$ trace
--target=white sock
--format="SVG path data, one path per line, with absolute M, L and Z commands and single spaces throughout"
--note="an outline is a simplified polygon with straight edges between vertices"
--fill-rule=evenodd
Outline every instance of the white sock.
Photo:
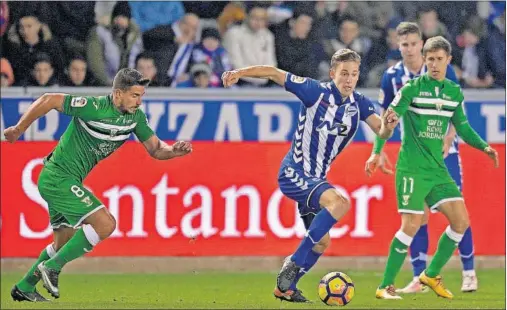
M 473 276 L 475 277 L 476 275 L 475 270 L 463 270 L 462 274 L 464 275 L 462 276 Z
M 52 244 L 50 244 L 46 247 L 46 251 L 49 257 L 51 258 L 55 256 L 56 254 L 56 252 Z
M 83 226 L 83 231 L 87 239 L 92 246 L 96 246 L 100 241 L 100 237 L 99 236 L 92 226 L 90 224 L 86 224 L 84 225 Z

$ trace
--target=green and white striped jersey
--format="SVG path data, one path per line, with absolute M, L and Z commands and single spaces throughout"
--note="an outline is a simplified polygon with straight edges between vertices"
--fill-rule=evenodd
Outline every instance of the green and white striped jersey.
M 145 113 L 138 109 L 134 114 L 122 113 L 113 105 L 112 95 L 96 97 L 82 97 L 66 95 L 64 100 L 63 113 L 74 117 L 53 151 L 46 159 L 48 165 L 56 166 L 61 171 L 75 177 L 82 182 L 83 180 L 98 162 L 107 157 L 116 150 L 134 133 L 142 143 L 151 137 L 155 133 L 148 125 Z
M 419 173 L 431 173 L 436 170 L 447 170 L 443 157 L 443 140 L 446 135 L 450 120 L 456 126 L 468 122 L 463 107 L 464 96 L 459 85 L 447 79 L 443 81 L 438 81 L 425 74 L 408 82 L 399 91 L 389 107 L 395 111 L 402 120 L 403 137 L 397 165 L 397 169 Z

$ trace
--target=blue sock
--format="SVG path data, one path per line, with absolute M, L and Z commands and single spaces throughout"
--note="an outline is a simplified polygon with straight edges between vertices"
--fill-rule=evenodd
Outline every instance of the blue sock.
M 334 225 L 337 221 L 329 212 L 326 208 L 322 208 L 322 210 L 316 215 L 304 237 L 296 251 L 292 256 L 291 259 L 297 266 L 302 267 L 306 260 L 308 254 L 316 243 L 321 240 L 324 236 Z
M 414 237 L 410 247 L 411 262 L 413 267 L 413 272 L 415 277 L 420 275 L 426 268 L 426 264 L 428 248 L 428 228 L 426 224 L 422 225 Z
M 469 227 L 465 232 L 463 237 L 461 241 L 458 246 L 461 259 L 463 266 L 463 270 L 466 271 L 470 270 L 474 270 L 474 255 L 473 242 L 471 228 Z
M 297 286 L 298 281 L 314 266 L 322 254 L 314 251 L 315 250 L 311 250 L 308 254 L 306 258 L 306 260 L 298 274 L 293 282 L 290 287 L 290 290 L 295 290 Z

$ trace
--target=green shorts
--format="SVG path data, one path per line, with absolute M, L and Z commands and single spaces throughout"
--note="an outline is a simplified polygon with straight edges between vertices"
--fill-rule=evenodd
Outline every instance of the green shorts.
M 398 213 L 424 214 L 424 204 L 425 202 L 432 212 L 437 212 L 440 205 L 446 202 L 458 200 L 463 200 L 462 194 L 456 184 L 447 171 L 445 171 L 429 174 L 418 174 L 411 172 L 396 170 L 396 190 L 398 206 Z
M 98 199 L 76 179 L 68 175 L 45 166 L 41 172 L 38 181 L 38 189 L 41 196 L 48 204 L 50 222 L 53 229 L 56 229 L 62 226 L 77 228 L 80 226 L 85 218 L 104 207 L 100 200 Z

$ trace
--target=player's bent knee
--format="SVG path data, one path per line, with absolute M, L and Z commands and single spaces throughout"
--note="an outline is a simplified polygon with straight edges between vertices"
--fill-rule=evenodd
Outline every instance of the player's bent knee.
M 465 218 L 459 220 L 459 221 L 450 224 L 451 229 L 457 233 L 462 234 L 464 234 L 470 225 L 469 220 L 466 216 Z
M 423 220 L 423 215 L 421 214 L 411 214 L 403 213 L 402 216 L 402 220 L 401 231 L 411 237 L 415 236 L 415 235 L 419 229 L 422 224 Z
M 322 195 L 320 200 L 320 204 L 328 210 L 336 219 L 340 218 L 348 212 L 350 208 L 350 204 L 349 200 L 334 190 L 328 190 Z

